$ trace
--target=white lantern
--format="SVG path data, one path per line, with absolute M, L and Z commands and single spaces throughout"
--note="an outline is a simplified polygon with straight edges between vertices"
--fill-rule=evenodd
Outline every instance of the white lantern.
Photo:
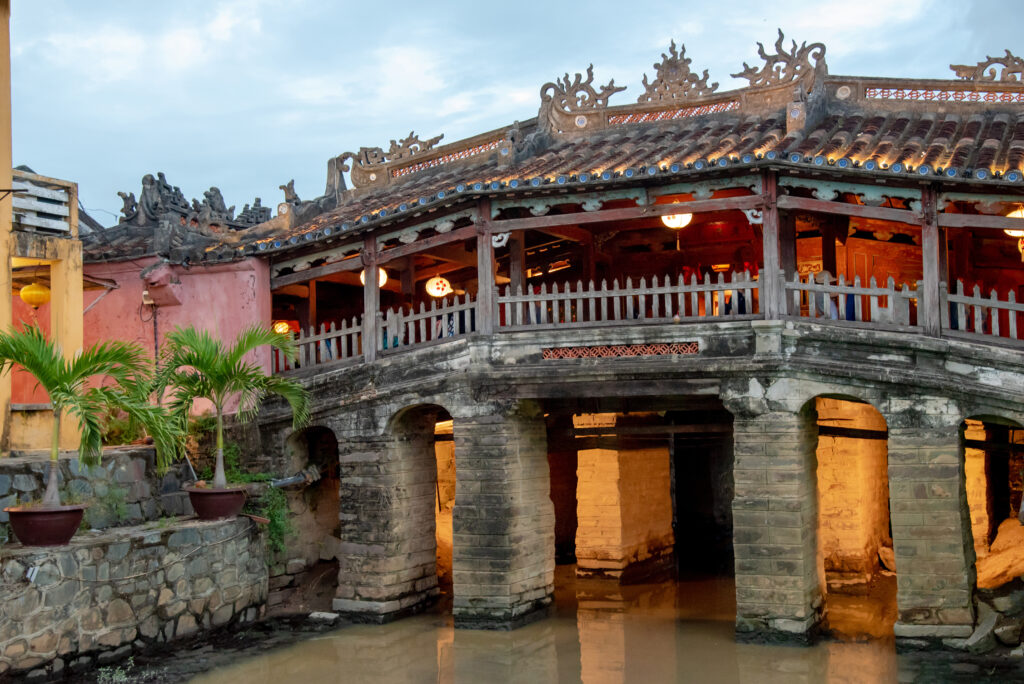
M 692 214 L 686 213 L 688 214 L 679 214 L 663 215 L 661 219 L 664 225 L 669 228 L 676 229 L 681 229 L 687 226 L 692 221 Z
M 435 276 L 427 281 L 425 288 L 427 293 L 433 297 L 442 297 L 454 292 L 451 283 L 446 279 L 440 276 Z
M 383 287 L 386 283 L 388 279 L 387 273 L 382 267 L 378 267 L 378 286 Z M 365 285 L 366 283 L 365 269 L 360 273 L 359 278 L 361 284 Z
M 1007 218 L 1024 219 L 1024 206 L 1022 206 L 1006 215 Z M 1006 229 L 1003 231 L 1007 236 L 1018 238 L 1024 238 L 1024 230 Z

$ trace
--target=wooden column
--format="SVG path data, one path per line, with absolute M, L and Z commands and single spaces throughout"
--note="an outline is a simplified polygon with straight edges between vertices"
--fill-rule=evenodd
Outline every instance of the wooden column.
M 362 331 L 362 341 L 364 360 L 369 363 L 376 359 L 377 347 L 380 342 L 380 338 L 377 326 L 380 297 L 376 240 L 371 234 L 365 238 L 363 249 L 361 254 L 365 272 Z
M 493 247 L 491 241 L 491 210 L 489 198 L 481 198 L 478 204 L 479 220 L 477 226 L 477 257 L 478 297 L 476 313 L 476 321 L 477 331 L 483 335 L 492 335 L 494 327 L 494 311 L 495 289 Z
M 415 257 L 411 255 L 406 257 L 404 266 L 401 272 L 401 290 L 403 297 L 403 303 L 411 307 L 415 301 L 415 285 L 416 281 L 415 262 Z
M 317 301 L 317 281 L 314 279 L 309 281 L 308 288 L 309 288 L 308 297 L 308 315 L 307 317 L 310 333 L 314 335 L 317 331 L 318 324 Z
M 510 281 L 509 286 L 513 292 L 523 292 L 525 287 L 525 231 L 515 231 L 510 234 L 508 245 L 509 251 L 509 275 Z
M 836 249 L 836 241 L 841 238 L 845 240 L 849 225 L 849 217 L 841 216 L 826 216 L 821 224 L 822 246 L 822 264 L 823 270 L 828 271 L 834 278 L 839 276 Z M 852 282 L 852 275 L 847 274 L 847 278 Z
M 922 231 L 922 245 L 923 275 L 921 290 L 918 294 L 918 322 L 927 335 L 938 336 L 940 332 L 940 299 L 939 295 L 940 245 L 939 227 L 937 223 L 935 188 L 928 187 L 923 190 L 922 206 L 923 210 Z
M 779 277 L 780 265 L 779 232 L 779 216 L 777 204 L 777 192 L 776 177 L 773 172 L 767 171 L 762 174 L 763 212 L 762 239 L 763 247 L 763 270 L 761 274 L 763 299 L 761 306 L 767 319 L 778 319 L 784 311 L 784 287 L 780 287 Z
M 785 275 L 786 281 L 791 281 L 797 270 L 796 225 L 796 214 L 792 212 L 779 212 L 779 232 L 780 268 Z

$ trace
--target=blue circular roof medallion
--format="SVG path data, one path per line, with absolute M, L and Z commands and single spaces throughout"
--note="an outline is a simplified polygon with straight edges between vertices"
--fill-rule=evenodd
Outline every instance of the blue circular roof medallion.
M 632 178 L 635 174 L 635 170 L 631 168 L 627 168 L 623 173 L 624 176 L 628 178 Z
M 609 171 L 603 171 L 601 175 L 601 179 L 604 180 L 610 180 L 612 177 L 612 173 Z
M 990 175 L 988 169 L 980 168 L 982 169 L 977 169 L 974 173 L 975 178 L 981 180 L 987 179 Z
M 931 167 L 926 164 L 921 164 L 917 169 L 917 173 L 920 175 L 929 175 L 932 171 Z
M 958 171 L 955 167 L 951 167 L 947 169 L 946 169 L 945 173 L 947 177 L 955 177 L 958 175 Z
M 755 159 L 752 155 L 748 153 L 749 154 L 744 154 L 741 158 L 742 163 L 750 163 Z
M 492 181 L 490 184 L 490 189 L 493 190 L 497 190 L 501 187 L 499 186 L 501 185 L 499 181 Z
M 531 179 L 530 184 L 533 187 L 538 187 L 542 182 L 543 181 L 539 178 L 535 178 Z
M 260 243 L 259 242 L 258 249 L 262 251 L 266 249 L 267 247 L 267 243 Z
M 456 192 L 462 192 L 466 189 L 466 185 L 462 183 L 459 183 L 456 187 Z
M 276 239 L 273 243 L 273 245 L 276 249 L 277 248 L 281 247 L 281 242 L 277 240 Z
M 769 150 L 765 155 L 765 158 L 770 159 L 768 160 L 773 160 L 777 158 L 777 152 L 773 150 Z
M 428 198 L 424 197 L 420 197 L 417 204 L 424 205 L 428 202 Z
M 701 170 L 705 168 L 705 162 L 702 160 L 698 160 L 693 164 L 693 168 L 697 170 Z
M 669 168 L 669 170 L 673 173 L 678 173 L 681 169 L 681 167 L 679 163 L 673 163 Z
M 824 156 L 818 155 L 813 160 L 813 164 L 816 166 L 821 166 L 825 165 L 826 160 Z
M 1022 176 L 1020 172 L 1015 170 L 1007 173 L 1005 179 L 1009 181 L 1014 182 L 1021 180 Z
M 508 185 L 509 187 L 514 189 L 518 187 L 519 186 L 519 182 L 517 179 L 513 179 L 509 181 Z
M 649 176 L 651 176 L 656 175 L 656 174 L 658 170 L 656 166 L 652 165 L 647 167 L 646 171 Z
M 436 196 L 437 196 L 438 199 L 443 199 L 446 197 L 446 193 L 443 191 L 439 191 Z
M 388 213 L 386 209 L 383 209 L 379 211 L 378 216 L 381 218 L 387 217 Z
M 359 220 L 360 223 L 365 223 L 369 222 L 370 218 L 369 217 L 364 215 Z
M 290 245 L 291 244 L 296 244 L 300 241 L 298 236 L 292 236 L 289 240 Z
M 874 160 L 867 160 L 863 165 L 864 170 L 872 171 L 876 170 L 878 165 Z
M 894 173 L 899 173 L 903 172 L 904 168 L 904 164 L 896 162 L 892 165 L 889 170 Z
M 509 154 L 509 148 L 507 147 L 502 147 L 500 150 L 501 155 L 506 156 Z
M 578 180 L 581 182 L 587 182 L 590 178 L 590 174 L 589 174 L 585 172 L 584 173 L 580 173 L 578 176 Z
M 478 191 L 482 190 L 483 186 L 482 182 L 477 182 L 473 184 L 473 190 Z
M 323 231 L 323 235 L 327 236 L 331 235 L 333 231 L 332 227 L 326 227 Z
M 836 162 L 836 165 L 844 169 L 849 167 L 851 163 L 849 159 L 844 157 L 840 159 Z
M 718 160 L 717 165 L 720 167 L 724 167 L 728 165 L 728 159 L 724 158 L 722 158 Z
M 352 224 L 347 223 L 343 223 L 342 226 L 342 230 L 345 231 L 350 229 L 351 225 Z
M 789 157 L 789 161 L 796 163 L 802 161 L 802 156 L 798 153 L 793 152 L 795 153 L 790 154 Z
M 556 180 L 557 184 L 562 185 L 564 185 L 567 181 L 567 177 L 563 175 L 559 175 Z
M 398 207 L 398 211 L 400 211 L 401 212 L 406 210 L 407 209 L 407 205 L 405 202 Z

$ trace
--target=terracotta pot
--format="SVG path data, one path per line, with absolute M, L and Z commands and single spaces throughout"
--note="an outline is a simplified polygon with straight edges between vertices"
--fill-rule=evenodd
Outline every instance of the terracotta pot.
M 220 489 L 197 487 L 183 487 L 189 494 L 191 504 L 198 518 L 202 520 L 212 520 L 236 517 L 242 511 L 246 498 L 246 487 L 231 487 Z
M 76 504 L 53 507 L 33 506 L 18 506 L 5 508 L 4 512 L 8 512 L 13 533 L 22 544 L 28 546 L 60 546 L 68 543 L 80 526 L 86 505 Z

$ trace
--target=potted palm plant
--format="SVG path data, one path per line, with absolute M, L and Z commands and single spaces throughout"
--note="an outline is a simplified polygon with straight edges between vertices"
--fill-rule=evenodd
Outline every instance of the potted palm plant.
M 58 457 L 62 416 L 71 416 L 77 421 L 80 433 L 79 460 L 86 465 L 98 464 L 102 450 L 101 419 L 111 409 L 122 411 L 144 428 L 154 440 L 160 466 L 164 467 L 177 451 L 178 427 L 163 408 L 149 403 L 149 392 L 153 379 L 152 363 L 139 345 L 120 341 L 103 342 L 93 345 L 72 359 L 65 359 L 59 347 L 36 326 L 27 326 L 20 331 L 12 330 L 0 333 L 0 374 L 9 372 L 16 364 L 32 375 L 49 396 L 53 411 L 53 423 L 47 484 L 43 499 L 37 503 L 6 508 L 14 534 L 24 545 L 41 546 L 63 545 L 69 541 L 81 522 L 85 505 L 62 505 L 58 487 Z
M 242 331 L 229 346 L 206 331 L 190 326 L 185 328 L 179 327 L 167 335 L 158 376 L 158 392 L 169 387 L 171 394 L 170 410 L 178 417 L 180 426 L 186 424 L 195 400 L 206 399 L 212 404 L 216 418 L 216 459 L 214 476 L 211 485 L 186 487 L 194 510 L 201 519 L 235 517 L 245 503 L 245 486 L 227 486 L 224 464 L 224 413 L 230 402 L 238 401 L 238 421 L 245 422 L 254 416 L 263 398 L 270 394 L 280 395 L 288 402 L 292 410 L 294 427 L 299 428 L 308 420 L 308 394 L 300 384 L 292 380 L 267 374 L 262 367 L 247 357 L 257 348 L 268 345 L 293 358 L 296 352 L 294 341 L 289 333 L 279 333 L 260 325 L 254 325 Z

